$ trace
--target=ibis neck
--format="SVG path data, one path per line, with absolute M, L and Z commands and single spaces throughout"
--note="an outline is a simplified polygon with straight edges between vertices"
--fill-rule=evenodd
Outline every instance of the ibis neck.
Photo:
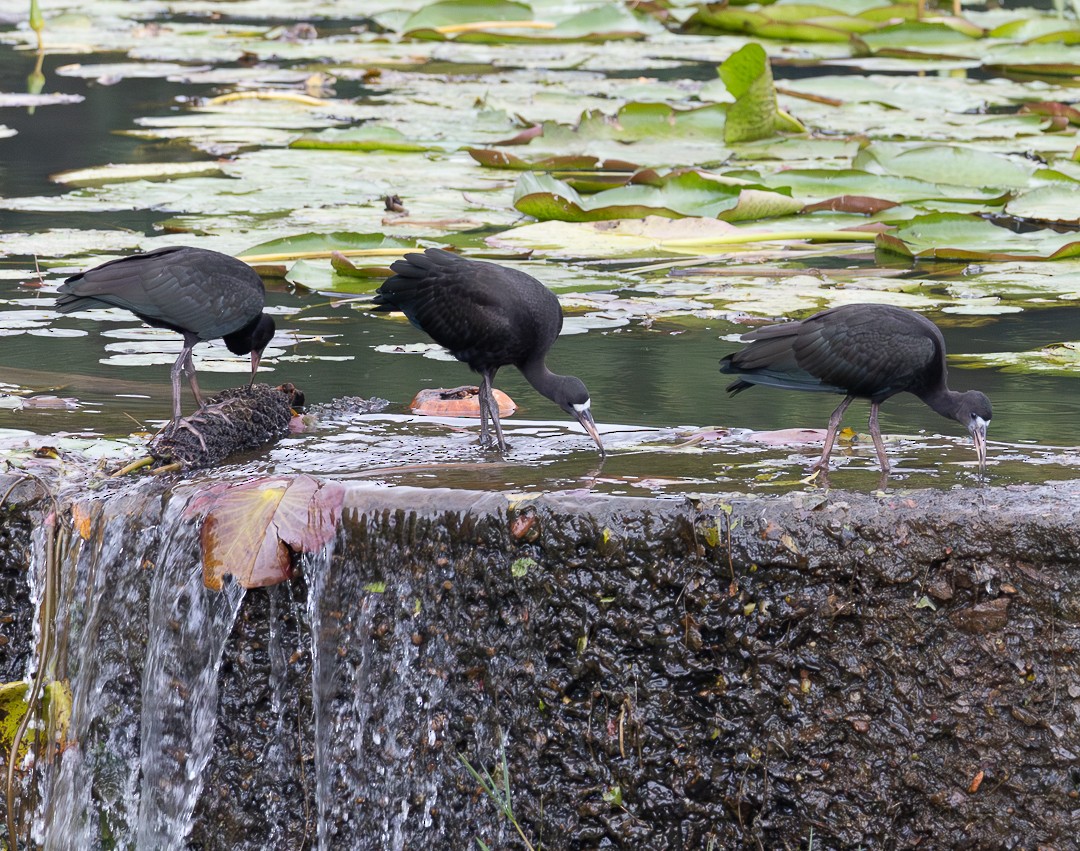
M 937 387 L 918 396 L 935 412 L 947 418 L 955 419 L 962 401 L 963 393 L 951 390 L 943 383 Z
M 554 398 L 555 388 L 563 377 L 554 373 L 548 369 L 543 358 L 537 358 L 526 362 L 519 367 L 526 380 L 542 395 L 550 399 Z

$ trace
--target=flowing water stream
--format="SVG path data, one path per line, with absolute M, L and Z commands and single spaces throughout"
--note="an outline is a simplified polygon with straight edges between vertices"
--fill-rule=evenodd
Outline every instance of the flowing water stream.
M 203 771 L 212 748 L 218 708 L 217 684 L 222 654 L 244 596 L 242 587 L 231 585 L 219 594 L 204 587 L 197 545 L 197 529 L 183 513 L 183 498 L 167 500 L 158 518 L 133 510 L 145 505 L 139 493 L 120 498 L 82 503 L 93 519 L 57 566 L 62 583 L 59 664 L 72 688 L 69 742 L 54 777 L 47 773 L 38 841 L 47 849 L 91 848 L 106 834 L 120 847 L 183 848 L 191 826 L 192 809 L 203 790 Z
M 296 814 L 297 800 L 288 794 L 240 805 L 265 825 L 307 821 L 311 841 L 322 851 L 344 847 L 405 848 L 416 823 L 429 827 L 439 802 L 438 782 L 409 775 L 421 751 L 437 754 L 447 721 L 434 710 L 444 701 L 446 657 L 420 652 L 428 638 L 416 622 L 431 591 L 401 580 L 401 554 L 340 554 L 333 543 L 300 561 L 305 600 L 294 597 L 292 586 L 246 593 L 233 581 L 216 593 L 203 584 L 197 525 L 186 512 L 190 488 L 168 490 L 155 483 L 144 483 L 101 497 L 74 499 L 76 525 L 55 566 L 60 581 L 56 649 L 50 663 L 70 687 L 71 712 L 66 745 L 56 761 L 43 761 L 36 787 L 41 810 L 33 817 L 33 841 L 45 849 L 112 847 L 180 849 L 190 846 L 194 810 L 219 794 L 242 795 L 246 786 L 265 782 L 207 773 L 208 761 L 237 731 L 217 727 L 238 720 L 222 709 L 239 699 L 218 689 L 225 656 L 233 681 L 248 652 L 263 654 L 267 675 L 244 700 L 252 700 L 266 742 L 256 762 L 259 777 L 291 774 L 299 760 L 308 764 L 314 809 L 306 819 Z M 251 593 L 268 614 L 255 651 L 238 651 L 234 634 L 238 615 Z M 44 526 L 35 537 L 31 570 L 40 583 L 45 571 Z M 299 685 L 292 676 L 297 656 L 310 657 L 309 681 Z M 265 832 L 256 838 L 232 840 L 230 848 L 266 848 Z M 296 740 L 297 711 L 311 728 L 311 740 Z M 285 845 L 298 840 L 287 829 L 276 835 Z M 372 667 L 376 641 L 387 650 Z M 208 787 L 213 777 L 239 786 Z M 235 758 L 242 764 L 255 756 L 241 751 Z M 295 707 L 298 692 L 306 708 Z

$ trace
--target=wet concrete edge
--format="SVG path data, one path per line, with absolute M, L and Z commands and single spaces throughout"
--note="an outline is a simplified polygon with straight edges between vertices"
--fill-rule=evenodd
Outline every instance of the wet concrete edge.
M 603 840 L 685 848 L 684 842 L 764 843 L 769 847 L 797 847 L 806 824 L 817 824 L 822 847 L 889 840 L 880 847 L 911 847 L 947 828 L 977 844 L 1014 837 L 1062 842 L 1080 811 L 1075 805 L 1080 691 L 1071 654 L 1080 641 L 1080 483 L 876 494 L 845 492 L 655 499 L 576 494 L 518 495 L 349 483 L 337 554 L 346 622 L 356 571 L 366 580 L 410 571 L 416 584 L 396 599 L 379 599 L 363 633 L 339 632 L 344 660 L 358 641 L 372 639 L 385 688 L 402 679 L 401 645 L 421 647 L 405 663 L 428 659 L 444 680 L 448 667 L 485 668 L 480 681 L 443 701 L 457 716 L 440 722 L 435 749 L 416 747 L 416 775 L 438 778 L 443 788 L 424 836 L 509 836 L 452 757 L 455 749 L 490 764 L 493 730 L 509 731 L 508 760 L 523 788 L 517 798 L 523 822 L 552 848 L 590 847 Z M 610 709 L 638 693 L 610 667 L 640 631 L 664 627 L 654 646 L 660 658 L 678 644 L 679 665 L 694 668 L 693 688 L 723 676 L 728 659 L 750 659 L 760 683 L 746 693 L 728 670 L 726 687 L 708 699 L 719 718 L 767 693 L 789 704 L 806 681 L 827 695 L 815 708 L 779 720 L 743 713 L 721 747 L 692 733 L 718 730 L 714 721 L 667 707 L 673 729 L 650 743 L 663 757 L 630 769 L 620 744 L 595 742 L 594 719 L 538 717 L 536 694 L 550 705 L 607 702 Z M 921 672 L 982 652 L 1001 656 L 986 703 L 1006 708 L 960 746 L 963 758 L 941 756 L 934 773 L 880 776 L 866 806 L 841 795 L 884 745 L 872 737 L 879 718 L 893 725 L 900 701 L 906 719 L 961 713 L 966 696 L 941 684 L 955 674 L 942 667 L 923 696 L 912 697 Z M 28 614 L 25 574 L 30 531 L 47 507 L 40 486 L 27 481 L 10 492 L 0 528 L 5 607 Z M 775 751 L 765 790 L 732 793 L 727 771 L 746 774 L 739 755 L 793 734 L 817 712 L 847 732 L 825 758 Z M 530 787 L 543 785 L 529 766 L 586 748 L 593 753 L 587 785 L 565 775 L 567 800 L 533 800 Z M 933 638 L 923 649 L 901 646 L 919 672 L 876 659 L 867 646 L 913 620 L 919 594 L 931 601 L 914 634 Z M 32 630 L 26 614 L 3 623 L 0 667 L 9 679 L 20 678 Z M 193 838 L 202 847 L 216 847 L 214 835 L 237 837 L 224 827 L 241 820 L 225 800 L 199 806 Z M 895 683 L 890 703 L 846 713 L 845 694 L 879 676 Z M 576 653 L 566 624 L 581 606 L 613 634 Z M 1054 695 L 1001 696 L 1006 681 L 1045 678 L 1049 670 Z M 622 627 L 596 599 L 624 591 L 640 608 Z M 252 648 L 265 631 L 266 596 L 252 591 L 247 597 Z M 632 819 L 595 800 L 604 784 L 622 785 Z M 993 798 L 980 799 L 964 788 L 984 763 L 994 777 Z M 894 737 L 928 758 L 945 733 Z M 789 639 L 796 630 L 824 645 L 846 630 L 850 639 L 809 652 Z M 507 707 L 507 692 L 487 684 L 517 678 L 522 707 Z M 404 735 L 418 744 L 434 736 L 431 716 Z M 661 709 L 642 693 L 638 713 L 659 725 Z M 248 663 L 237 705 L 264 674 Z M 526 578 L 511 576 L 510 563 L 525 556 L 536 563 Z M 237 771 L 214 758 L 207 787 Z M 223 763 L 243 744 L 218 731 Z M 335 829 L 365 848 L 348 824 L 363 824 L 355 812 Z M 414 598 L 424 602 L 422 623 L 400 614 Z M 673 761 L 697 766 L 678 782 L 668 776 Z M 902 801 L 907 816 L 874 814 L 890 801 Z M 245 768 L 253 788 L 282 781 Z M 312 679 L 302 660 L 292 674 L 299 691 Z M 817 763 L 834 766 L 830 782 L 813 783 L 824 770 Z M 667 673 L 672 691 L 686 692 L 677 674 Z M 311 828 L 293 824 L 280 829 L 298 836 Z M 432 686 L 416 683 L 415 705 Z M 231 673 L 224 671 L 222 692 L 227 703 Z M 521 663 L 535 649 L 537 670 Z M 658 810 L 648 803 L 650 795 L 669 804 Z M 851 763 L 835 774 L 847 748 Z M 385 775 L 378 753 L 367 757 Z M 993 766 L 995 751 L 1010 769 Z M 17 477 L 0 477 L 5 492 Z M 1072 680 L 1053 674 L 1071 668 Z

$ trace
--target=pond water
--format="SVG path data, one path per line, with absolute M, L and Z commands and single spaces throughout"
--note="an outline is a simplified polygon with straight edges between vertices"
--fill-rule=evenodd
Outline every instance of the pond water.
M 263 380 L 294 382 L 316 404 L 344 396 L 383 397 L 391 403 L 383 414 L 325 417 L 316 427 L 232 468 L 238 474 L 272 469 L 426 485 L 495 488 L 587 488 L 641 495 L 710 490 L 797 488 L 820 443 L 782 445 L 757 431 L 823 428 L 838 397 L 759 389 L 729 399 L 716 362 L 734 348 L 746 315 L 705 311 L 656 316 L 605 308 L 604 298 L 632 300 L 643 296 L 690 298 L 719 280 L 705 268 L 633 273 L 640 260 L 624 263 L 585 258 L 560 262 L 514 261 L 567 297 L 567 330 L 548 360 L 554 370 L 578 374 L 587 384 L 612 457 L 600 469 L 590 441 L 510 368 L 496 382 L 520 407 L 507 424 L 511 451 L 504 460 L 475 447 L 476 423 L 411 417 L 407 403 L 418 390 L 473 382 L 465 365 L 412 353 L 391 353 L 384 348 L 430 341 L 398 317 L 370 314 L 360 303 L 334 303 L 328 295 L 268 279 L 268 299 L 281 331 L 264 361 Z M 68 433 L 121 437 L 160 424 L 169 412 L 169 367 L 180 341 L 167 334 L 144 334 L 130 315 L 52 317 L 53 292 L 64 276 L 97 261 L 89 251 L 72 252 L 86 262 L 40 258 L 47 266 L 43 289 L 25 286 L 34 260 L 17 249 L 0 258 L 0 382 L 16 394 L 47 393 L 77 401 L 77 407 L 0 409 L 0 428 L 45 434 Z M 881 420 L 893 454 L 894 486 L 1022 482 L 1074 476 L 1080 459 L 1080 399 L 1073 374 L 1013 374 L 993 368 L 951 368 L 952 386 L 984 390 L 994 401 L 989 470 L 984 480 L 976 476 L 971 445 L 958 427 L 938 417 L 911 396 L 887 402 Z M 45 92 L 81 94 L 81 104 L 2 109 L 0 119 L 17 134 L 0 141 L 0 192 L 6 199 L 61 195 L 71 189 L 50 179 L 59 172 L 108 164 L 206 160 L 187 145 L 116 135 L 142 119 L 183 114 L 189 100 L 228 89 L 155 77 L 122 79 L 113 86 L 55 73 L 57 67 L 88 58 L 51 53 L 44 58 Z M 942 327 L 951 354 L 1024 351 L 1075 338 L 1080 311 L 1065 299 L 1054 306 L 1043 302 L 1028 309 L 984 315 L 927 311 Z M 3 233 L 31 234 L 58 229 L 156 234 L 173 212 L 150 201 L 142 208 L 98 210 L 60 203 L 55 209 L 0 209 Z M 869 248 L 853 252 L 838 271 L 835 255 L 817 264 L 828 274 L 869 271 L 902 277 L 906 292 L 940 295 L 973 271 L 961 264 L 911 264 L 888 261 Z M 833 477 L 834 484 L 873 488 L 878 480 L 872 446 L 862 439 Z M 211 391 L 240 383 L 246 361 L 216 354 L 199 364 L 202 386 Z M 34 57 L 0 45 L 0 92 L 21 92 Z M 714 65 L 681 63 L 664 78 L 711 79 Z M 744 252 L 737 263 L 799 268 L 774 254 Z M 242 216 L 226 250 L 239 250 L 262 239 L 243 235 L 253 217 Z M 856 403 L 844 422 L 863 433 L 868 406 Z M 341 84 L 338 94 L 364 99 L 365 89 L 355 82 Z M 121 61 L 122 54 L 93 56 L 95 62 Z M 324 230 L 359 230 L 343 220 Z M 749 280 L 767 289 L 774 281 L 750 275 Z M 812 275 L 818 274 L 812 259 L 798 261 Z M 126 252 L 102 245 L 102 258 Z M 1076 274 L 1076 265 L 1054 269 L 1057 274 Z M 576 287 L 595 300 L 580 303 Z M 186 233 L 179 241 L 201 244 Z

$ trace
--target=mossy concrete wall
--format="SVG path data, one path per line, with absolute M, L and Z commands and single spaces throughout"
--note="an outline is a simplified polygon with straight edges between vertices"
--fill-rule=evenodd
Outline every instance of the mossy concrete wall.
M 1072 848 L 1080 823 L 1080 487 L 1073 485 L 862 494 L 839 492 L 706 500 L 544 496 L 510 505 L 502 494 L 351 485 L 337 543 L 327 560 L 308 560 L 290 585 L 248 593 L 224 652 L 217 727 L 188 843 L 197 848 L 327 847 L 332 848 L 465 848 L 478 836 L 494 848 L 524 847 L 458 759 L 494 770 L 504 746 L 514 812 L 529 840 L 546 848 L 806 848 L 816 848 Z M 19 574 L 26 530 L 9 509 L 4 557 L 5 588 Z M 4 625 L 7 652 L 30 644 L 18 620 Z M 163 500 L 149 497 L 142 524 L 152 521 Z

